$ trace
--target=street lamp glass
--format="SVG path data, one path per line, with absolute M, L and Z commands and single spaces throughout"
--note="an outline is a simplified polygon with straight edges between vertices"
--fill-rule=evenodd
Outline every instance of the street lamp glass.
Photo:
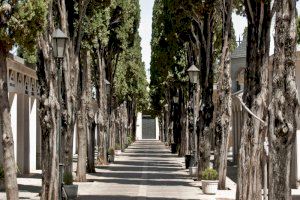
M 164 107 L 167 111 L 168 108 L 168 104 L 165 104 Z
M 177 103 L 179 102 L 179 97 L 178 96 L 174 96 L 173 99 L 174 103 L 178 104 Z
M 63 58 L 64 56 L 65 49 L 66 45 L 66 42 L 68 38 L 60 29 L 56 29 L 54 33 L 53 34 L 53 47 L 54 57 L 57 58 Z
M 194 65 L 193 65 L 187 70 L 190 80 L 190 82 L 194 84 L 198 83 L 199 75 L 200 70 Z

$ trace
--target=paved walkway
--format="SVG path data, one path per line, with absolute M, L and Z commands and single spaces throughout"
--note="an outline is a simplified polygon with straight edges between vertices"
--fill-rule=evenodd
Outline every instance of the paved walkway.
M 184 159 L 171 154 L 169 149 L 166 148 L 163 143 L 156 141 L 138 141 L 133 144 L 123 153 L 116 157 L 116 162 L 108 166 L 97 167 L 95 174 L 87 174 L 88 182 L 84 183 L 74 183 L 79 185 L 79 199 L 82 200 L 217 200 L 230 200 L 234 199 L 235 190 L 218 191 L 216 195 L 204 195 L 200 188 L 201 182 L 190 179 L 187 172 L 184 168 Z M 19 195 L 20 199 L 41 199 L 38 195 L 41 188 L 41 172 L 37 170 L 37 173 L 21 177 L 18 177 L 19 190 Z M 300 190 L 293 190 L 293 200 L 300 200 Z M 6 196 L 4 190 L 0 190 L 0 200 L 5 200 Z M 228 186 L 234 184 L 228 178 Z
M 155 141 L 140 141 L 135 143 L 119 156 L 116 157 L 116 161 L 114 164 L 107 167 L 101 167 L 97 169 L 97 173 L 88 175 L 89 183 L 79 183 L 79 200 L 133 200 L 151 200 L 196 200 L 203 199 L 200 188 L 196 186 L 194 181 L 187 177 L 187 170 L 183 169 L 184 159 L 171 154 L 169 150 L 161 142 Z

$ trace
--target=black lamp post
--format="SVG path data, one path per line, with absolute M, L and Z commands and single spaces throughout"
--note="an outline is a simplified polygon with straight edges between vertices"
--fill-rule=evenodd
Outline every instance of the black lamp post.
M 110 134 L 110 120 L 111 106 L 109 98 L 110 94 L 110 90 L 111 84 L 106 78 L 105 81 L 105 87 L 107 98 L 107 134 L 104 134 L 105 147 L 104 147 L 107 151 L 108 149 L 107 147 L 111 146 L 110 145 L 110 136 L 109 138 Z
M 196 100 L 195 95 L 196 85 L 198 84 L 199 80 L 199 74 L 200 70 L 194 65 L 193 65 L 187 70 L 191 84 L 193 84 L 193 127 L 194 145 L 194 151 L 195 165 L 197 162 L 197 142 L 196 125 L 196 119 L 195 115 L 196 105 Z
M 57 81 L 58 89 L 57 95 L 58 97 L 58 101 L 60 105 L 60 108 L 57 115 L 57 122 L 58 127 L 57 129 L 58 141 L 58 145 L 59 165 L 59 200 L 63 199 L 62 198 L 62 193 L 63 173 L 63 167 L 61 149 L 61 125 L 62 127 L 61 118 L 62 103 L 61 92 L 62 66 L 64 58 L 65 51 L 66 45 L 68 38 L 60 29 L 56 29 L 52 36 L 53 42 L 53 54 L 56 61 L 56 63 L 58 70 L 58 77 Z
M 168 128 L 169 124 L 168 116 L 169 118 L 168 113 L 168 109 L 169 105 L 167 104 L 164 105 L 165 113 L 165 130 L 164 135 L 165 133 L 164 138 L 165 141 L 163 142 L 168 142 L 168 141 L 169 135 L 168 137 L 169 132 Z

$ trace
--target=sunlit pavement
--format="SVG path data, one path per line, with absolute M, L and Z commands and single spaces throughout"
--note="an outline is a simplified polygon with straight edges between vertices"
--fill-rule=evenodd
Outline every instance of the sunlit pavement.
M 108 166 L 97 167 L 95 174 L 87 174 L 88 182 L 84 183 L 74 183 L 79 185 L 79 199 L 82 200 L 170 200 L 228 200 L 234 199 L 235 191 L 218 191 L 217 195 L 204 195 L 200 189 L 201 182 L 194 181 L 188 177 L 187 170 L 184 169 L 184 158 L 180 158 L 170 153 L 170 150 L 165 147 L 162 142 L 154 141 L 138 141 L 133 144 L 120 155 L 116 156 L 115 163 Z M 36 173 L 20 177 L 18 177 L 19 195 L 20 199 L 40 199 L 38 194 L 41 189 L 41 171 L 36 171 Z M 293 200 L 300 200 L 300 190 L 292 190 Z M 6 196 L 4 190 L 0 190 L 0 200 L 5 200 Z M 226 184 L 235 187 L 235 183 L 228 179 Z
M 119 156 L 116 157 L 116 161 L 114 164 L 107 167 L 101 167 L 97 169 L 97 173 L 88 175 L 89 183 L 79 183 L 79 200 L 91 200 L 95 199 L 104 200 L 130 200 L 134 199 L 141 200 L 147 199 L 160 200 L 174 200 L 185 199 L 196 200 L 200 199 L 201 191 L 194 181 L 187 177 L 187 172 L 183 167 L 184 159 L 170 153 L 170 151 L 161 142 L 155 141 L 138 141 L 133 144 L 123 153 Z

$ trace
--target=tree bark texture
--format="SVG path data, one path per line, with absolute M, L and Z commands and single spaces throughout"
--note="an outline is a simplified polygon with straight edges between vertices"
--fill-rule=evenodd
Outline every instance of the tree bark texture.
M 92 111 L 89 107 L 91 104 L 91 90 L 92 86 L 91 81 L 91 69 L 89 52 L 85 50 L 82 50 L 82 62 L 80 66 L 80 77 L 81 75 L 79 93 L 81 96 L 79 102 L 79 108 L 77 116 L 78 116 L 77 121 L 78 148 L 77 174 L 77 181 L 82 182 L 86 181 L 86 172 L 87 152 L 87 136 L 88 132 L 89 124 L 93 118 L 92 116 L 90 117 L 88 116 L 92 115 Z
M 188 133 L 188 128 L 187 130 L 188 123 L 188 119 L 187 104 L 183 94 L 182 88 L 179 93 L 179 99 L 180 105 L 179 103 L 180 115 L 180 128 L 181 126 L 180 133 L 180 147 L 179 156 L 184 156 L 188 154 Z
M 76 111 L 78 107 L 77 103 L 78 95 L 79 68 L 79 55 L 82 38 L 83 34 L 82 27 L 83 20 L 86 12 L 87 7 L 90 1 L 80 1 L 78 7 L 79 7 L 78 14 L 77 25 L 78 26 L 74 27 L 74 21 L 75 19 L 73 14 L 75 5 L 73 1 L 59 0 L 57 2 L 57 4 L 60 18 L 59 19 L 61 26 L 62 31 L 69 36 L 69 39 L 66 46 L 65 59 L 63 71 L 64 71 L 64 82 L 63 87 L 64 95 L 63 93 L 64 101 L 64 113 L 63 117 L 64 125 L 63 129 L 64 135 L 64 162 L 66 172 L 72 172 L 73 154 L 73 139 L 74 129 L 76 118 Z
M 218 82 L 218 94 L 216 113 L 215 136 L 215 153 L 215 167 L 218 171 L 219 176 L 219 180 L 218 187 L 223 190 L 226 189 L 227 157 L 228 148 L 229 136 L 231 129 L 231 115 L 232 111 L 231 106 L 232 102 L 231 97 L 231 81 L 230 52 L 229 47 L 231 26 L 232 22 L 231 20 L 232 6 L 232 0 L 223 0 L 222 3 L 223 20 L 222 25 L 222 53 L 220 63 L 220 74 Z
M 287 200 L 291 200 L 290 175 L 291 156 L 293 147 L 294 147 L 297 128 L 296 118 L 299 114 L 299 101 L 296 83 L 296 67 L 295 63 L 296 59 L 296 1 L 277 0 L 276 3 L 275 45 L 275 51 L 273 61 L 273 66 L 271 72 L 271 80 L 272 82 L 270 88 L 271 99 L 269 107 L 269 139 L 270 143 L 269 166 L 269 199 L 275 200 L 279 200 L 283 199 Z
M 57 115 L 62 108 L 58 100 L 57 64 L 54 60 L 52 48 L 52 38 L 51 36 L 54 30 L 54 24 L 53 3 L 51 0 L 48 5 L 47 26 L 47 31 L 42 34 L 38 39 L 39 53 L 39 62 L 37 65 L 38 82 L 40 86 L 40 106 L 39 110 L 41 126 L 42 156 L 42 188 L 41 199 L 46 200 L 58 200 L 58 150 L 57 144 L 58 132 Z
M 99 78 L 97 84 L 96 82 L 97 88 L 97 101 L 98 111 L 97 115 L 98 131 L 97 131 L 99 136 L 98 147 L 98 163 L 106 165 L 107 163 L 107 137 L 109 132 L 108 127 L 108 113 L 107 98 L 107 94 L 105 82 L 106 75 L 105 68 L 105 64 L 103 56 L 103 52 L 98 49 L 96 50 L 97 60 L 97 74 Z
M 2 140 L 3 154 L 3 163 L 5 183 L 5 187 L 7 199 L 15 200 L 19 199 L 18 194 L 18 189 L 16 173 L 16 167 L 14 151 L 14 142 L 13 135 L 11 127 L 11 123 L 10 108 L 8 96 L 8 90 L 7 67 L 7 63 L 6 59 L 8 55 L 9 49 L 8 50 L 9 45 L 6 45 L 5 42 L 0 40 L 0 103 L 1 101 L 0 110 L 0 132 Z
M 87 162 L 87 173 L 95 173 L 95 131 L 96 127 L 95 123 L 90 123 L 88 128 L 87 149 L 87 157 L 88 155 Z
M 245 85 L 243 97 L 243 101 L 248 108 L 259 118 L 265 121 L 267 113 L 266 107 L 267 97 L 268 73 L 269 48 L 270 42 L 271 2 L 257 1 L 252 1 L 244 0 L 248 20 L 247 37 L 247 50 L 245 76 Z M 236 198 L 243 200 L 261 200 L 262 176 L 263 141 L 266 134 L 266 126 L 247 112 L 244 109 L 243 118 L 244 120 L 242 129 L 241 144 L 239 152 L 238 169 L 237 194 Z
M 194 27 L 198 37 L 196 37 L 200 43 L 200 51 L 198 55 L 200 58 L 200 90 L 197 89 L 197 96 L 196 110 L 199 114 L 197 117 L 197 129 L 196 127 L 198 145 L 197 149 L 198 171 L 198 176 L 201 180 L 202 173 L 205 169 L 209 167 L 210 159 L 210 154 L 211 146 L 210 137 L 212 132 L 213 117 L 214 107 L 212 98 L 213 92 L 213 81 L 214 77 L 213 60 L 213 33 L 214 19 L 215 9 L 214 0 L 206 5 L 207 7 L 202 20 L 195 21 Z M 200 104 L 198 109 L 199 102 Z

